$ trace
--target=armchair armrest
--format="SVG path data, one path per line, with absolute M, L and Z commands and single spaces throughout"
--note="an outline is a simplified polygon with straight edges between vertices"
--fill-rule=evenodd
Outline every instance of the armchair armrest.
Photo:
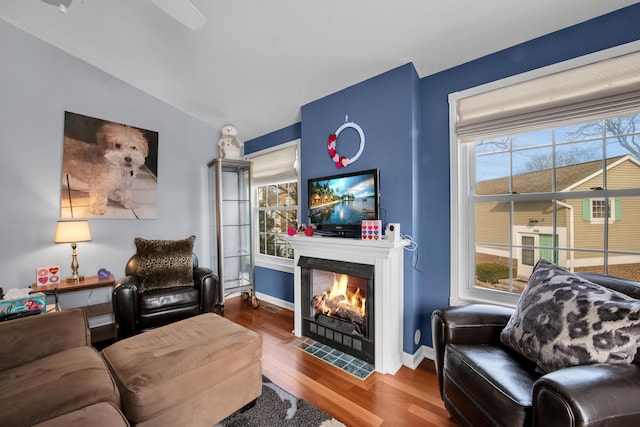
M 432 315 L 432 327 L 436 326 L 443 343 L 470 344 L 500 344 L 499 336 L 514 310 L 510 308 L 492 305 L 480 304 L 471 304 L 471 305 L 451 307 L 435 310 Z
M 439 382 L 440 392 L 442 397 L 442 376 L 446 344 L 487 344 L 500 345 L 500 333 L 508 321 L 513 311 L 512 309 L 500 306 L 480 304 L 471 304 L 471 305 L 451 307 L 436 310 L 432 313 L 431 320 L 433 345 L 435 356 L 435 367 Z
M 118 336 L 120 338 L 128 337 L 134 335 L 136 330 L 136 323 L 138 308 L 138 295 L 139 283 L 137 277 L 133 275 L 129 275 L 122 278 L 115 284 L 112 296 L 112 301 Z
M 56 312 L 51 312 L 9 321 L 0 322 L 0 371 L 24 364 L 34 360 L 72 348 L 91 345 L 91 336 L 86 315 L 83 309 L 72 309 Z
M 533 400 L 533 417 L 535 426 L 555 427 L 568 425 L 582 427 L 613 425 L 620 427 L 640 425 L 640 407 L 638 403 L 638 392 L 640 388 L 640 365 L 595 364 L 567 368 L 552 372 L 540 378 L 534 383 Z
M 193 269 L 194 282 L 194 286 L 199 286 L 201 298 L 200 297 L 201 311 L 204 313 L 213 311 L 215 307 L 221 304 L 221 292 L 219 284 L 219 279 L 210 268 L 199 267 Z

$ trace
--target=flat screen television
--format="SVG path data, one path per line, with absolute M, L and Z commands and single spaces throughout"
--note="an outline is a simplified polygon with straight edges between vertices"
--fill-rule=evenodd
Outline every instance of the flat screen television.
M 379 219 L 379 173 L 378 169 L 367 170 L 323 177 L 308 179 L 308 210 L 309 222 L 319 233 L 344 237 L 360 237 L 362 220 L 374 220 Z

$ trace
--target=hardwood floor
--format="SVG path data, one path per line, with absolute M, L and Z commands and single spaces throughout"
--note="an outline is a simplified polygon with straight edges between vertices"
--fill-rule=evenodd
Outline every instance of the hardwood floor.
M 263 301 L 257 310 L 237 297 L 225 300 L 225 317 L 259 333 L 263 340 L 263 353 L 262 362 L 263 374 L 285 390 L 323 410 L 350 427 L 369 426 L 439 426 L 456 427 L 445 410 L 438 391 L 437 380 L 432 362 L 425 359 L 415 371 L 404 366 L 394 375 L 386 375 L 375 372 L 363 381 L 306 353 L 289 344 L 296 338 L 293 334 L 293 312 L 282 308 L 276 313 L 266 310 L 271 305 Z

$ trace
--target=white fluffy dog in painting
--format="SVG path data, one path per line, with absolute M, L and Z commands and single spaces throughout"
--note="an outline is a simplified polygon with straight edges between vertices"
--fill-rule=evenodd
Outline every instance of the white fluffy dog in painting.
M 99 215 L 104 215 L 109 198 L 118 202 L 125 208 L 131 209 L 139 206 L 133 199 L 132 188 L 137 171 L 142 167 L 149 152 L 148 142 L 141 130 L 128 126 L 109 122 L 101 126 L 96 135 L 97 144 L 93 144 L 67 137 L 64 138 L 63 173 L 87 184 L 89 196 L 89 207 L 92 214 Z

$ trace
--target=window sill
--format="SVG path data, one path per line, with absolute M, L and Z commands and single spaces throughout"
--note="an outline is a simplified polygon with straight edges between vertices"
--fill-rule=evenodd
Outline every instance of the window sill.
M 450 305 L 455 306 L 473 304 L 486 304 L 503 306 L 515 309 L 521 294 L 511 294 L 503 292 L 491 291 L 487 291 L 483 289 L 476 289 L 470 290 L 468 289 L 463 292 L 456 292 L 450 296 Z
M 293 274 L 294 272 L 294 260 L 290 259 L 280 258 L 271 256 L 256 254 L 255 265 L 259 267 L 271 269 Z
M 602 219 L 591 219 L 590 223 L 592 224 L 590 225 L 600 225 L 604 224 L 605 221 Z M 614 220 L 613 219 L 609 219 L 608 222 L 608 224 L 613 224 L 614 222 Z

